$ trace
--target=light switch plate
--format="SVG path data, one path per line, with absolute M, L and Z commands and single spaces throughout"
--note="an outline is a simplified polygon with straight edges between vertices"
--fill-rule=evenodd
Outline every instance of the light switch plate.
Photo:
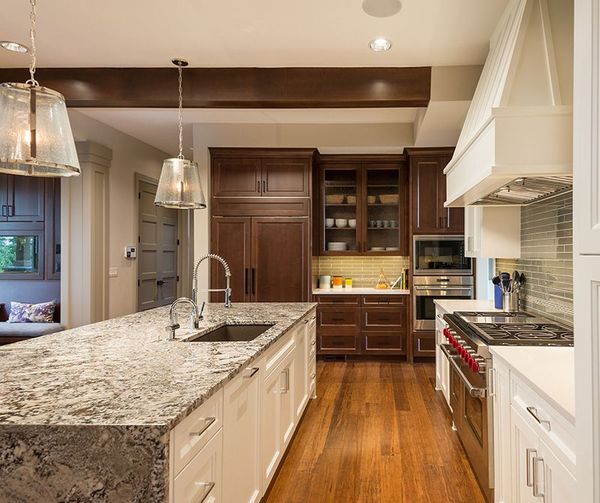
M 110 267 L 109 270 L 109 277 L 117 277 L 118 275 L 118 268 L 116 267 Z
M 138 247 L 129 245 L 125 247 L 124 252 L 124 257 L 128 259 L 135 259 L 137 256 L 137 248 Z

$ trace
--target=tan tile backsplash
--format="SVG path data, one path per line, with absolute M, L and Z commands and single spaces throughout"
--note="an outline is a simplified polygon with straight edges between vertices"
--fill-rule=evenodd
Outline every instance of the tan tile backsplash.
M 409 257 L 354 257 L 322 256 L 320 257 L 313 257 L 313 276 L 328 275 L 337 275 L 352 278 L 354 287 L 373 287 L 376 285 L 379 275 L 382 268 L 390 284 L 394 282 L 404 269 L 409 268 Z
M 515 268 L 526 275 L 526 284 L 521 292 L 522 308 L 528 312 L 541 315 L 572 326 L 573 322 L 573 229 L 572 192 L 548 200 L 522 207 L 521 213 L 521 259 L 516 260 L 498 259 L 496 263 L 497 270 L 512 273 Z

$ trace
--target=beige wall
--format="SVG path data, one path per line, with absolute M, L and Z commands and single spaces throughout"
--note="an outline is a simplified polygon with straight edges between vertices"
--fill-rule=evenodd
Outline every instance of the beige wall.
M 112 160 L 109 172 L 109 268 L 117 268 L 117 277 L 108 278 L 108 290 L 109 294 L 108 313 L 109 319 L 136 311 L 137 279 L 137 261 L 123 258 L 123 248 L 127 245 L 137 245 L 137 222 L 135 188 L 135 172 L 158 179 L 163 160 L 169 155 L 134 138 L 86 116 L 76 111 L 70 111 L 69 114 L 74 135 L 77 141 L 91 141 L 102 145 L 112 150 Z

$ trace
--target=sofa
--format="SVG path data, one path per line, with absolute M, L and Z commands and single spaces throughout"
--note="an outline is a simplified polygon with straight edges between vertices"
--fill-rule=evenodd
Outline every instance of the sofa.
M 54 315 L 54 321 L 51 323 L 8 323 L 7 320 L 10 313 L 10 304 L 0 304 L 0 346 L 45 335 L 62 331 L 66 328 L 59 322 L 60 318 L 60 305 L 57 303 Z

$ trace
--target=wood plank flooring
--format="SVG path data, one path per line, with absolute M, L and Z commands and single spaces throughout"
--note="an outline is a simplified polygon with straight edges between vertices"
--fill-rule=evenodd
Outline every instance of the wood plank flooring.
M 486 503 L 455 432 L 451 428 L 451 418 L 441 394 L 435 392 L 435 366 L 428 363 L 410 364 L 403 362 L 317 362 L 317 399 L 310 402 L 284 462 L 264 503 L 338 503 L 367 502 L 388 503 Z

